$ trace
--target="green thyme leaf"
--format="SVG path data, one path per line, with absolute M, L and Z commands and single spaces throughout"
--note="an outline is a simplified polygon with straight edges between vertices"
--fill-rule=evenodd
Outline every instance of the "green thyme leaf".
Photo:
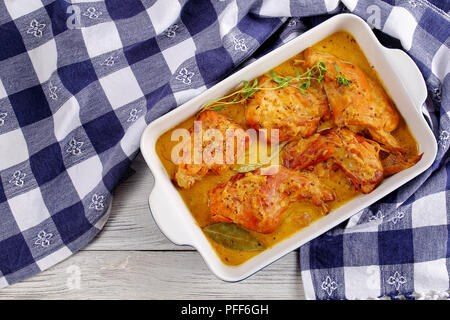
M 209 110 L 218 111 L 226 109 L 226 107 L 214 107 L 216 108 L 212 108 Z
M 344 85 L 348 87 L 351 81 L 351 80 L 346 79 L 340 72 L 338 65 L 335 63 L 333 63 L 335 68 L 336 72 L 338 72 L 337 77 L 337 81 L 339 85 Z
M 333 63 L 333 64 L 335 68 L 336 72 L 340 73 L 340 71 L 338 65 L 335 63 Z

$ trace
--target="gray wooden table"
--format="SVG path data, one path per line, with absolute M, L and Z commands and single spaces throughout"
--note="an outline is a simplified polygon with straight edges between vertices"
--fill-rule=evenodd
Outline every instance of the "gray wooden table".
M 291 253 L 247 279 L 237 283 L 222 282 L 211 273 L 200 256 L 193 248 L 174 245 L 160 232 L 150 215 L 147 202 L 149 193 L 153 186 L 153 177 L 140 154 L 131 166 L 137 172 L 121 184 L 115 189 L 110 218 L 102 232 L 85 248 L 61 263 L 27 280 L 0 290 L 0 299 L 224 299 L 305 299 L 298 261 L 299 255 L 297 251 Z

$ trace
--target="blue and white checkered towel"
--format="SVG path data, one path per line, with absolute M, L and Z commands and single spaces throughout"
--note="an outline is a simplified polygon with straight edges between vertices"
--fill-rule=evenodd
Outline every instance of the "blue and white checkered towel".
M 0 7 L 0 287 L 26 278 L 59 262 L 86 245 L 106 223 L 111 192 L 138 151 L 139 138 L 146 124 L 210 87 L 241 66 L 286 42 L 336 13 L 350 11 L 364 18 L 378 30 L 377 34 L 385 44 L 404 48 L 415 60 L 426 79 L 430 94 L 423 111 L 439 142 L 438 156 L 432 168 L 382 201 L 357 215 L 349 221 L 301 248 L 301 266 L 307 298 L 360 298 L 403 295 L 410 297 L 415 293 L 446 295 L 449 285 L 449 180 L 448 148 L 450 143 L 450 79 L 449 2 L 431 4 L 424 0 L 397 1 L 335 0 L 156 0 L 111 0 L 87 2 L 83 0 L 2 0 Z

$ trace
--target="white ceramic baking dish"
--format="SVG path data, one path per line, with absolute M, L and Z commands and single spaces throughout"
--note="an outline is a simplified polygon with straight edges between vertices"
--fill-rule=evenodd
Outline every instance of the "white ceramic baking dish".
M 379 43 L 368 24 L 353 14 L 342 14 L 333 17 L 233 74 L 213 87 L 174 110 L 154 121 L 145 130 L 141 139 L 141 151 L 155 178 L 155 185 L 149 197 L 150 208 L 155 221 L 163 233 L 175 244 L 193 246 L 198 250 L 213 273 L 223 280 L 236 281 L 244 279 L 293 250 L 337 225 L 420 174 L 431 165 L 436 156 L 437 146 L 435 139 L 420 110 L 427 96 L 426 86 L 422 76 L 414 62 L 401 50 L 386 48 Z M 242 80 L 250 80 L 270 70 L 310 46 L 339 30 L 347 31 L 353 35 L 369 61 L 376 69 L 417 141 L 423 157 L 416 165 L 384 180 L 373 192 L 358 197 L 307 227 L 259 254 L 240 266 L 228 266 L 221 261 L 192 216 L 170 179 L 155 151 L 155 144 L 159 136 L 199 111 L 203 104 L 221 97 L 240 84 Z

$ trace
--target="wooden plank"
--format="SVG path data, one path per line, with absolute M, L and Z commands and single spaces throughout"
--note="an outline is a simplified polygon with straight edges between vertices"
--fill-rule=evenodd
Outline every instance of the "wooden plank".
M 6 288 L 0 291 L 0 299 L 197 299 L 304 299 L 303 289 L 298 262 L 298 252 L 293 252 L 245 280 L 237 283 L 228 283 L 218 279 L 208 269 L 199 254 L 194 251 L 165 251 L 159 252 L 125 251 L 81 251 L 65 261 L 34 277 Z
M 151 215 L 148 204 L 148 197 L 153 187 L 154 180 L 152 175 L 142 156 L 139 154 L 133 162 L 131 167 L 136 171 L 133 175 L 118 185 L 114 192 L 111 213 L 107 223 L 102 231 L 91 244 L 87 246 L 84 250 L 185 250 L 193 250 L 192 248 L 184 246 L 178 246 L 173 244 L 164 236 L 156 225 Z

